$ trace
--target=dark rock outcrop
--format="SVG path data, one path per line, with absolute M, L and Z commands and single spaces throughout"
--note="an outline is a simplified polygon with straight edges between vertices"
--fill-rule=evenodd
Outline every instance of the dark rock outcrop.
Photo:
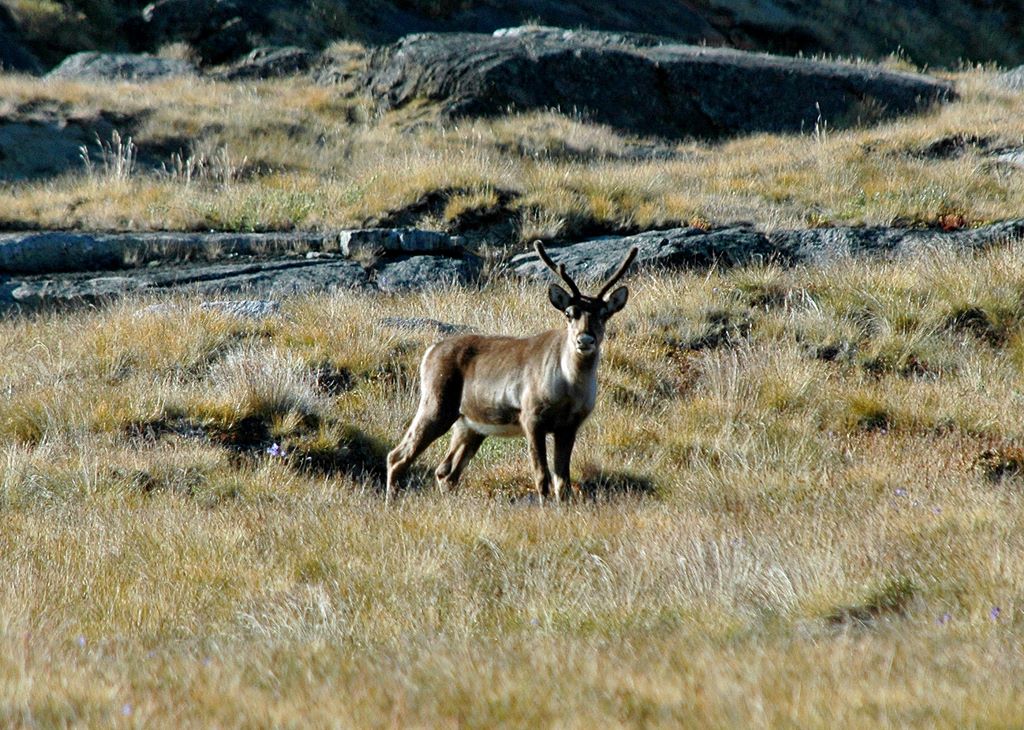
M 168 59 L 146 54 L 132 54 L 89 52 L 82 52 L 71 55 L 47 74 L 48 78 L 68 79 L 149 81 L 178 76 L 195 76 L 197 71 L 194 65 L 187 61 L 179 59 Z
M 197 292 L 206 295 L 245 294 L 262 298 L 273 298 L 342 290 L 367 290 L 371 288 L 366 271 L 357 263 L 345 260 L 313 260 L 309 261 L 288 261 L 252 264 L 247 266 L 220 266 L 209 272 L 197 272 L 189 269 L 184 275 L 173 278 L 168 285 L 180 290 Z
M 158 0 L 143 8 L 141 30 L 145 33 L 147 45 L 154 47 L 177 41 L 187 42 L 198 53 L 205 65 L 225 63 L 250 51 L 267 24 L 267 3 L 249 3 L 242 0 Z
M 316 55 L 306 49 L 294 46 L 281 47 L 267 46 L 254 49 L 241 59 L 209 74 L 213 78 L 230 81 L 237 80 L 253 80 L 274 78 L 302 73 L 310 69 L 316 59 Z
M 151 52 L 167 42 L 184 41 L 198 49 L 205 65 L 223 63 L 261 45 L 298 45 L 317 49 L 341 37 L 371 45 L 390 43 L 411 33 L 448 31 L 486 33 L 527 20 L 564 28 L 599 28 L 638 38 L 651 33 L 671 36 L 673 42 L 722 46 L 776 53 L 884 59 L 896 50 L 917 65 L 952 68 L 963 62 L 997 63 L 1009 67 L 1024 62 L 1024 5 L 1014 0 L 879 0 L 873 3 L 809 3 L 792 0 L 648 0 L 634 3 L 550 0 L 382 0 L 362 3 L 343 0 L 158 0 L 139 10 L 146 0 L 44 2 L 23 0 L 5 4 L 34 14 L 35 6 L 70 8 L 55 18 L 27 25 L 23 43 L 48 66 L 79 50 L 120 48 Z
M 426 34 L 410 36 L 371 54 L 363 85 L 385 107 L 398 108 L 421 98 L 438 102 L 449 117 L 498 115 L 511 110 L 551 109 L 572 110 L 626 132 L 674 138 L 695 136 L 711 138 L 758 131 L 779 132 L 809 130 L 822 120 L 835 127 L 881 117 L 914 112 L 938 100 L 956 96 L 950 83 L 921 75 L 888 71 L 879 67 L 770 56 L 726 49 L 655 43 L 648 38 L 589 31 L 537 30 L 493 34 Z
M 19 27 L 11 13 L 5 5 L 0 5 L 0 72 L 20 72 L 32 74 L 38 74 L 42 70 L 39 61 L 23 42 Z
M 847 57 L 883 59 L 898 49 L 916 64 L 932 66 L 954 66 L 964 60 L 1016 65 L 1024 60 L 1024 6 L 1011 0 L 877 0 L 873 2 L 811 3 L 794 0 L 645 0 L 641 2 L 606 2 L 551 0 L 436 0 L 378 0 L 371 3 L 347 3 L 351 26 L 344 35 L 373 44 L 389 43 L 411 33 L 447 31 L 486 32 L 522 23 L 525 18 L 550 26 L 565 28 L 597 28 L 632 34 L 667 34 L 676 42 L 759 50 L 773 53 L 814 55 L 824 53 Z

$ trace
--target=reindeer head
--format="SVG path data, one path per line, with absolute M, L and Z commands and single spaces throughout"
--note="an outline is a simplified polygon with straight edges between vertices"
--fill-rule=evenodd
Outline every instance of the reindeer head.
M 624 307 L 628 298 L 628 288 L 623 286 L 608 294 L 616 282 L 622 278 L 638 253 L 638 248 L 634 246 L 628 253 L 620 265 L 595 296 L 583 295 L 574 281 L 566 272 L 564 264 L 555 265 L 546 252 L 542 243 L 536 240 L 534 247 L 542 261 L 568 285 L 571 294 L 557 284 L 549 286 L 549 299 L 553 306 L 563 312 L 567 319 L 568 337 L 579 355 L 586 357 L 596 353 L 604 337 L 605 324 L 609 318 Z

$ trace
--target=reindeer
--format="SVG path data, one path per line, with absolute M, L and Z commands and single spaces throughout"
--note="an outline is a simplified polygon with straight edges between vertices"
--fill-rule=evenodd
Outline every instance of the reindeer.
M 542 505 L 553 482 L 548 467 L 546 437 L 552 433 L 554 448 L 554 499 L 567 498 L 570 481 L 570 460 L 578 429 L 594 408 L 597 390 L 597 368 L 607 320 L 626 305 L 629 290 L 623 286 L 607 294 L 624 275 L 639 251 L 634 246 L 595 297 L 582 294 L 562 263 L 556 267 L 539 240 L 533 246 L 545 265 L 560 277 L 572 293 L 553 283 L 548 289 L 549 302 L 566 316 L 566 329 L 554 329 L 529 337 L 462 335 L 433 344 L 424 355 L 420 369 L 420 401 L 416 415 L 397 447 L 387 455 L 386 504 L 393 498 L 397 482 L 417 456 L 445 432 L 452 428 L 451 445 L 434 475 L 442 493 L 454 488 L 467 464 L 488 436 L 526 436 L 536 489 Z

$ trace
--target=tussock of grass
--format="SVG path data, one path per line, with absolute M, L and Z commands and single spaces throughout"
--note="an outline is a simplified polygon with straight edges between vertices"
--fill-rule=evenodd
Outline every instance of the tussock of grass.
M 824 269 L 770 267 L 634 277 L 630 305 L 612 321 L 603 356 L 599 402 L 577 445 L 573 471 L 584 497 L 559 510 L 534 507 L 522 441 L 488 439 L 453 496 L 436 495 L 429 474 L 447 444 L 431 446 L 395 508 L 384 511 L 379 491 L 384 455 L 415 411 L 417 360 L 436 335 L 382 325 L 387 316 L 428 316 L 489 332 L 523 334 L 562 324 L 538 285 L 496 279 L 481 291 L 454 289 L 384 298 L 357 294 L 289 300 L 278 317 L 250 324 L 185 305 L 173 314 L 134 316 L 137 304 L 0 321 L 0 556 L 0 661 L 4 722 L 108 725 L 124 715 L 146 723 L 286 724 L 295 720 L 363 726 L 393 717 L 395 724 L 740 725 L 1014 724 L 1022 699 L 1016 676 L 1024 585 L 1019 402 L 1024 255 L 1017 245 L 982 254 L 881 263 L 843 261 Z M 995 339 L 953 319 L 968 309 L 992 315 L 1004 334 Z M 696 342 L 716 311 L 746 324 L 716 341 Z

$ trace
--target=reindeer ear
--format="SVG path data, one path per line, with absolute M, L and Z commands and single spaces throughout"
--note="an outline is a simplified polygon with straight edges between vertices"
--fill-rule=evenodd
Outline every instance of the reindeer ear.
M 628 289 L 625 285 L 617 289 L 608 296 L 604 306 L 605 314 L 609 317 L 621 310 L 627 302 L 628 298 Z
M 550 284 L 548 292 L 549 299 L 553 306 L 560 311 L 565 311 L 570 305 L 572 301 L 572 297 L 566 291 L 556 284 Z

